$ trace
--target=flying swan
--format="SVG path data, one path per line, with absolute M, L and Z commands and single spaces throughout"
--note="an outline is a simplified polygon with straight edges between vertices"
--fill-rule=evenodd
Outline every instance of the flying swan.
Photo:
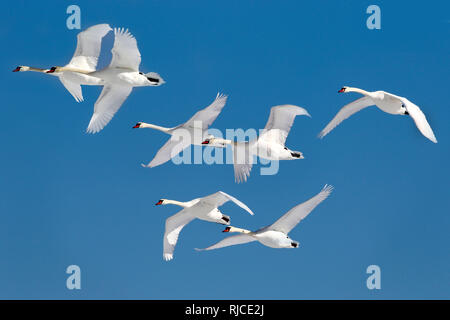
M 230 217 L 222 213 L 218 208 L 228 201 L 232 201 L 252 215 L 254 214 L 245 204 L 233 197 L 221 191 L 215 193 L 202 198 L 197 198 L 187 202 L 182 202 L 173 200 L 163 199 L 159 200 L 155 205 L 161 205 L 174 204 L 182 207 L 183 209 L 166 220 L 165 229 L 163 249 L 163 258 L 167 261 L 173 259 L 173 253 L 180 233 L 183 227 L 196 218 L 202 220 L 226 225 L 230 225 Z
M 153 160 L 147 165 L 141 165 L 145 167 L 154 167 L 162 164 L 168 161 L 173 157 L 192 144 L 197 145 L 202 145 L 202 143 L 208 136 L 208 128 L 213 123 L 220 113 L 225 105 L 227 100 L 227 96 L 222 94 L 218 93 L 214 101 L 207 107 L 197 112 L 186 122 L 175 127 L 169 128 L 159 126 L 142 122 L 138 122 L 133 128 L 150 128 L 158 130 L 171 135 L 171 137 L 164 146 L 160 148 Z M 213 145 L 219 147 L 226 147 L 221 142 Z
M 85 73 L 92 77 L 97 78 L 100 85 L 103 85 L 103 89 L 94 106 L 94 112 L 87 129 L 87 133 L 96 133 L 102 130 L 110 121 L 131 92 L 133 87 L 146 86 L 159 86 L 166 82 L 156 73 L 152 72 L 145 74 L 139 71 L 139 67 L 141 60 L 141 56 L 137 46 L 136 40 L 127 30 L 115 28 L 114 31 L 115 36 L 114 43 L 112 50 L 112 59 L 109 66 L 101 70 L 92 72 L 76 71 Z M 73 67 L 53 67 L 46 73 L 57 73 L 67 71 L 73 71 Z
M 97 63 L 101 48 L 101 43 L 102 39 L 108 32 L 112 30 L 108 24 L 97 24 L 81 32 L 77 36 L 77 47 L 71 61 L 63 67 L 60 67 L 60 72 L 56 73 L 52 72 L 51 69 L 45 69 L 26 66 L 19 66 L 12 72 L 21 72 L 32 71 L 36 72 L 47 73 L 58 77 L 64 86 L 75 99 L 78 102 L 84 101 L 83 100 L 82 90 L 80 85 L 99 85 L 99 79 L 90 76 L 85 74 L 96 70 Z
M 291 105 L 282 105 L 272 107 L 268 121 L 263 131 L 258 138 L 248 142 L 236 142 L 222 138 L 210 137 L 201 143 L 208 145 L 222 145 L 231 144 L 233 149 L 233 160 L 235 180 L 237 183 L 246 182 L 252 167 L 254 155 L 269 160 L 288 160 L 303 159 L 304 157 L 302 153 L 298 151 L 292 151 L 285 146 L 285 142 L 290 130 L 297 115 L 305 115 L 310 117 L 309 113 L 303 108 Z
M 291 239 L 287 234 L 318 205 L 328 197 L 334 188 L 328 185 L 325 185 L 321 192 L 307 201 L 294 207 L 271 225 L 260 229 L 256 231 L 251 231 L 230 226 L 225 228 L 224 232 L 236 232 L 241 234 L 229 237 L 228 237 L 215 244 L 204 249 L 195 249 L 199 251 L 206 250 L 211 250 L 239 244 L 242 244 L 254 241 L 258 241 L 264 245 L 273 248 L 295 248 L 299 247 L 300 243 Z
M 348 104 L 342 108 L 330 122 L 319 134 L 319 138 L 322 138 L 343 121 L 355 113 L 369 106 L 374 105 L 383 111 L 395 115 L 410 115 L 421 133 L 430 140 L 435 143 L 437 143 L 436 138 L 424 114 L 417 105 L 414 104 L 407 99 L 384 91 L 369 92 L 361 89 L 349 87 L 344 87 L 337 92 L 357 92 L 362 94 L 365 96 L 353 102 Z

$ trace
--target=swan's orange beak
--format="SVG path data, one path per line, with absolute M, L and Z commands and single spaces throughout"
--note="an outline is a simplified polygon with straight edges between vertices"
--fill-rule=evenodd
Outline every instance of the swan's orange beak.
M 338 92 L 339 93 L 345 92 L 345 88 L 341 88 Z
M 209 144 L 210 142 L 210 140 L 206 140 L 201 143 L 203 144 Z
M 231 227 L 227 227 L 221 232 L 230 232 Z
M 160 200 L 154 205 L 162 205 L 163 201 L 164 200 Z
M 21 68 L 22 67 L 18 67 L 16 68 L 11 72 L 19 72 Z
M 140 125 L 142 124 L 138 123 L 134 126 L 132 127 L 135 128 L 140 128 Z

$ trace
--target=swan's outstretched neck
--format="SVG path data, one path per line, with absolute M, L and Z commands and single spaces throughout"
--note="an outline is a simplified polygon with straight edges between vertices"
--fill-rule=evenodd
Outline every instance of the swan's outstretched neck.
M 251 234 L 252 232 L 248 230 L 235 227 L 231 226 L 227 227 L 226 226 L 225 230 L 222 231 L 224 232 L 234 232 L 246 234 Z
M 201 143 L 204 145 L 208 145 L 216 147 L 226 147 L 226 145 L 234 143 L 233 142 L 233 141 L 226 139 L 221 138 L 217 138 L 213 136 L 209 136 Z
M 45 73 L 50 69 L 45 69 L 32 67 L 28 66 L 18 66 L 17 68 L 12 71 L 15 72 L 20 72 L 18 71 L 24 72 L 29 71 Z
M 188 207 L 187 203 L 174 200 L 170 200 L 166 199 L 163 202 L 163 204 L 171 204 L 180 206 L 184 208 L 187 208 Z
M 33 67 L 29 67 L 28 70 L 28 71 L 41 72 L 46 72 L 48 69 L 37 68 Z
M 74 72 L 84 74 L 89 74 L 94 72 L 96 70 L 89 70 L 71 67 L 70 66 L 68 67 L 53 67 L 46 71 L 46 73 L 50 73 L 50 74 L 54 73 L 57 74 L 63 72 Z
M 344 90 L 341 92 L 357 92 L 367 96 L 370 96 L 371 93 L 362 89 L 351 87 L 343 87 Z
M 95 71 L 96 70 L 90 70 L 82 69 L 71 67 L 60 67 L 58 70 L 59 72 L 64 71 L 75 72 L 85 74 L 89 74 Z
M 168 128 L 160 126 L 154 125 L 155 124 L 150 124 L 142 122 L 138 122 L 133 128 L 149 128 L 161 131 L 166 133 L 170 133 L 170 130 L 173 128 Z
M 233 141 L 228 139 L 216 138 L 214 142 L 220 144 L 232 144 L 233 142 Z

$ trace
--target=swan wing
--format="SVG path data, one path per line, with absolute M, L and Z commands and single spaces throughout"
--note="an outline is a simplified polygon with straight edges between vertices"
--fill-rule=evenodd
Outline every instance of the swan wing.
M 267 123 L 264 129 L 264 133 L 260 135 L 259 139 L 264 139 L 268 141 L 284 145 L 287 137 L 292 126 L 295 118 L 298 115 L 303 115 L 310 116 L 306 109 L 297 106 L 289 105 L 282 105 L 280 106 L 276 106 L 271 108 L 270 115 Z
M 78 103 L 84 100 L 83 98 L 81 85 L 69 80 L 66 76 L 65 78 L 65 73 L 61 73 L 59 77 L 60 80 L 63 85 L 75 99 Z
M 243 203 L 237 199 L 230 195 L 224 192 L 220 191 L 218 191 L 218 192 L 202 198 L 199 202 L 199 204 L 204 205 L 210 206 L 213 208 L 211 209 L 216 208 L 221 206 L 225 203 L 229 201 L 233 202 L 237 205 L 245 210 L 252 215 L 254 215 L 254 213 Z
M 290 210 L 269 227 L 270 229 L 286 233 L 287 234 L 302 220 L 318 205 L 323 201 L 332 193 L 333 187 L 329 185 L 325 185 L 321 192 L 312 198 L 305 202 L 296 206 Z
M 214 101 L 207 107 L 199 111 L 192 116 L 183 126 L 187 126 L 196 127 L 194 122 L 201 122 L 202 130 L 207 130 L 212 123 L 213 123 L 220 113 L 225 105 L 227 100 L 227 95 L 225 95 L 218 93 Z
M 195 249 L 198 251 L 203 251 L 216 249 L 234 245 L 242 244 L 251 242 L 256 240 L 255 238 L 249 235 L 245 234 L 238 234 L 240 235 L 236 235 L 228 237 L 220 241 L 215 244 L 203 249 Z
M 427 138 L 433 142 L 437 144 L 437 140 L 434 134 L 432 129 L 429 124 L 424 114 L 417 105 L 414 104 L 407 99 L 403 98 L 401 99 L 404 105 L 410 116 L 411 116 L 420 132 Z
M 126 99 L 132 91 L 132 86 L 114 85 L 108 84 L 104 86 L 102 91 L 94 106 L 94 113 L 90 121 L 87 131 L 89 133 L 96 133 L 102 130 L 110 121 Z
M 145 167 L 155 167 L 164 163 L 168 161 L 186 148 L 191 144 L 191 141 L 182 137 L 178 139 L 173 136 L 160 148 L 155 156 L 148 165 L 142 165 Z
M 163 248 L 163 258 L 167 261 L 173 259 L 173 253 L 180 233 L 183 227 L 194 219 L 196 218 L 187 212 L 187 211 L 183 210 L 170 217 L 166 221 L 165 226 L 165 230 Z
M 233 156 L 233 164 L 234 168 L 235 182 L 239 183 L 242 182 L 246 182 L 250 174 L 252 168 L 253 160 L 253 155 L 250 151 L 250 142 L 241 142 L 239 143 L 232 144 Z
M 101 48 L 101 43 L 102 39 L 108 32 L 112 30 L 108 24 L 99 24 L 91 27 L 82 32 L 77 35 L 77 47 L 73 56 L 71 60 L 67 66 L 69 66 L 92 71 L 96 70 L 97 63 Z
M 355 113 L 365 108 L 374 104 L 372 99 L 367 96 L 358 99 L 344 106 L 318 135 L 319 138 L 323 138 L 326 135 L 338 125 L 343 121 Z
M 119 68 L 130 69 L 134 71 L 139 71 L 139 67 L 141 60 L 141 56 L 137 46 L 137 42 L 133 35 L 130 34 L 129 31 L 122 28 L 115 28 L 114 30 L 115 36 L 114 45 L 111 51 L 112 53 L 112 59 L 109 68 Z

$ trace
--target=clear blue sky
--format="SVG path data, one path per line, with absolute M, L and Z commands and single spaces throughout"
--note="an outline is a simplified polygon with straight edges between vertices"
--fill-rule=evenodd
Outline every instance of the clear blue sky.
M 0 113 L 1 158 L 0 163 L 0 298 L 117 299 L 204 299 L 415 298 L 450 298 L 450 193 L 449 64 L 450 3 L 443 1 L 282 1 L 172 1 L 78 1 L 82 15 L 82 29 L 100 23 L 129 28 L 136 37 L 142 56 L 142 72 L 157 71 L 168 81 L 163 87 L 135 89 L 111 123 L 98 135 L 85 134 L 100 87 L 83 87 L 85 102 L 77 104 L 56 78 L 35 73 L 11 73 L 18 64 L 47 67 L 66 64 L 74 52 L 77 30 L 66 29 L 66 7 L 74 2 L 11 1 L 3 4 L 0 15 L 2 103 Z M 229 95 L 228 103 L 213 128 L 263 128 L 273 105 L 290 103 L 306 108 L 313 118 L 298 117 L 287 140 L 287 147 L 304 152 L 305 160 L 280 162 L 280 172 L 274 176 L 260 176 L 256 166 L 247 184 L 234 184 L 232 165 L 175 165 L 170 162 L 153 169 L 142 168 L 139 163 L 150 161 L 168 137 L 158 131 L 130 129 L 138 120 L 172 127 L 187 120 L 195 111 L 209 104 L 219 90 Z M 302 244 L 295 250 L 272 249 L 255 243 L 207 252 L 195 252 L 194 247 L 205 247 L 223 238 L 223 226 L 196 220 L 182 231 L 172 262 L 162 260 L 162 241 L 165 219 L 179 210 L 175 206 L 154 207 L 160 197 L 185 201 L 221 190 L 239 198 L 255 212 L 255 217 L 228 202 L 221 210 L 232 217 L 232 225 L 253 229 L 269 224 L 297 204 L 318 193 L 325 183 L 335 185 L 335 192 L 289 235 Z M 352 116 L 321 141 L 315 137 L 342 106 L 359 95 L 336 93 L 344 85 L 391 92 L 408 98 L 424 110 L 439 142 L 435 145 L 419 134 L 411 118 L 389 115 L 372 108 Z M 70 291 L 65 287 L 67 265 L 80 265 L 82 273 L 82 289 Z M 381 30 L 367 30 L 365 9 L 372 3 L 381 6 Z M 372 264 L 381 266 L 381 291 L 366 289 L 366 267 Z M 110 33 L 105 40 L 100 65 L 108 64 L 113 37 Z

